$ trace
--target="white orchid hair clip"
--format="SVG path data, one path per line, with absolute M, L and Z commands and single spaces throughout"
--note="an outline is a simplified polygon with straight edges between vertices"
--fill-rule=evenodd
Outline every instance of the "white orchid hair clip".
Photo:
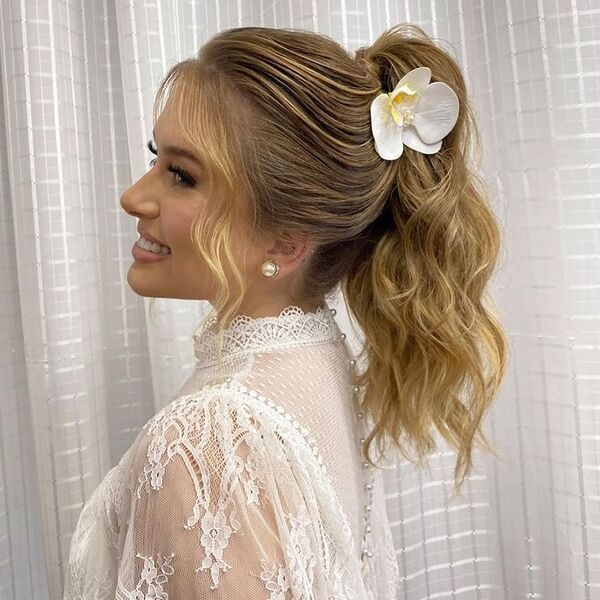
M 402 156 L 404 145 L 422 153 L 431 154 L 439 151 L 444 137 L 450 132 L 457 122 L 459 110 L 458 96 L 448 85 L 442 82 L 429 83 L 431 78 L 431 70 L 427 67 L 418 67 L 405 74 L 398 83 L 392 92 L 379 94 L 371 104 L 371 125 L 377 153 L 385 160 L 394 160 Z

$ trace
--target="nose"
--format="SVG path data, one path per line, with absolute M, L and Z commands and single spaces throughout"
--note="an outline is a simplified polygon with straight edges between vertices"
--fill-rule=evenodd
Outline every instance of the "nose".
M 157 216 L 159 212 L 159 205 L 153 194 L 148 188 L 148 186 L 141 185 L 142 178 L 123 192 L 120 198 L 121 207 L 129 214 L 136 217 L 149 219 Z

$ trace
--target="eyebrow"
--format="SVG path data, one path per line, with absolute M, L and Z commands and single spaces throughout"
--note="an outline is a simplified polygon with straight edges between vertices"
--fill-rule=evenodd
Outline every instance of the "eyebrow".
M 195 163 L 200 167 L 202 167 L 202 163 L 200 159 L 191 151 L 187 149 L 176 146 L 168 145 L 163 148 L 165 152 L 177 157 L 186 158 Z M 152 136 L 156 141 L 155 131 L 153 128 Z

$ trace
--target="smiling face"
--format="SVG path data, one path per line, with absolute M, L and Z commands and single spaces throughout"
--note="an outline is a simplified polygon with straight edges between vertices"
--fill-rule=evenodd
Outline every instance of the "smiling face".
M 171 107 L 168 102 L 154 126 L 154 141 L 149 143 L 149 149 L 158 156 L 149 162 L 152 168 L 123 193 L 120 200 L 122 208 L 131 215 L 139 219 L 138 230 L 147 233 L 149 237 L 170 248 L 170 253 L 165 255 L 153 255 L 159 260 L 154 260 L 136 247 L 131 250 L 134 258 L 127 275 L 127 282 L 135 292 L 142 296 L 193 299 L 209 299 L 211 295 L 211 283 L 209 273 L 193 246 L 190 236 L 191 225 L 197 213 L 205 213 L 208 219 L 211 204 L 203 190 L 203 167 L 190 157 L 179 155 L 175 149 L 188 150 L 191 155 L 196 154 L 188 148 L 171 113 Z
M 154 141 L 149 144 L 149 150 L 158 155 L 149 163 L 152 168 L 122 194 L 120 204 L 126 212 L 139 219 L 138 230 L 171 250 L 168 254 L 153 254 L 142 251 L 134 244 L 132 252 L 134 258 L 127 275 L 127 281 L 133 291 L 142 296 L 187 299 L 213 300 L 217 292 L 217 280 L 197 251 L 191 239 L 192 224 L 197 215 L 203 221 L 210 220 L 217 212 L 219 200 L 208 195 L 206 186 L 207 174 L 200 160 L 186 142 L 185 137 L 179 128 L 169 99 L 154 125 Z M 292 302 L 309 310 L 313 303 L 305 305 L 292 295 L 301 271 L 298 267 L 311 251 L 305 244 L 285 244 L 273 238 L 262 238 L 256 235 L 249 225 L 244 204 L 238 203 L 230 251 L 248 289 L 239 311 L 251 316 L 274 314 Z M 280 268 L 277 278 L 269 279 L 261 275 L 261 265 L 267 259 L 273 260 Z M 222 265 L 228 281 L 233 281 L 233 275 Z

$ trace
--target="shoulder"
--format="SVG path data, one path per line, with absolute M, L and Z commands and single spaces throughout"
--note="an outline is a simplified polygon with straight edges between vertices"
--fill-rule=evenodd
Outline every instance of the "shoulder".
M 229 569 L 223 555 L 231 540 L 235 548 L 227 551 L 231 557 L 263 547 L 273 547 L 273 540 L 280 539 L 296 562 L 306 558 L 293 541 L 298 536 L 301 525 L 307 540 L 316 540 L 310 554 L 326 561 L 319 553 L 330 544 L 337 546 L 341 564 L 347 564 L 353 552 L 353 540 L 349 525 L 316 452 L 303 429 L 263 395 L 235 381 L 226 381 L 177 398 L 149 420 L 140 436 L 132 470 L 132 526 L 145 532 L 148 518 L 161 510 L 169 510 L 169 519 L 181 524 L 186 532 L 199 528 L 203 556 L 195 557 L 188 549 L 185 554 L 198 561 L 193 568 L 210 571 L 213 586 L 219 585 L 220 577 Z M 180 528 L 161 525 L 160 538 L 170 548 L 185 535 Z M 261 541 L 248 549 L 243 537 L 236 535 L 242 531 L 250 532 Z M 211 532 L 218 532 L 219 547 L 211 536 Z
M 139 435 L 139 440 L 161 438 L 172 441 L 183 441 L 191 437 L 198 442 L 210 431 L 234 430 L 239 436 L 245 432 L 264 433 L 270 432 L 284 434 L 289 440 L 294 442 L 297 449 L 307 451 L 318 461 L 318 452 L 310 431 L 300 423 L 282 407 L 260 392 L 232 378 L 228 378 L 225 382 L 209 385 L 191 393 L 180 395 L 147 421 Z
M 309 471 L 317 467 L 325 473 L 325 468 L 310 432 L 267 397 L 235 380 L 229 379 L 222 383 L 206 386 L 192 393 L 179 396 L 152 417 L 143 427 L 137 439 L 132 459 L 132 470 L 140 474 L 136 490 L 139 496 L 142 486 L 160 488 L 163 482 L 166 466 L 178 456 L 196 471 L 190 475 L 198 477 L 206 473 L 229 475 L 228 463 L 252 460 L 253 464 L 275 469 L 283 463 Z

